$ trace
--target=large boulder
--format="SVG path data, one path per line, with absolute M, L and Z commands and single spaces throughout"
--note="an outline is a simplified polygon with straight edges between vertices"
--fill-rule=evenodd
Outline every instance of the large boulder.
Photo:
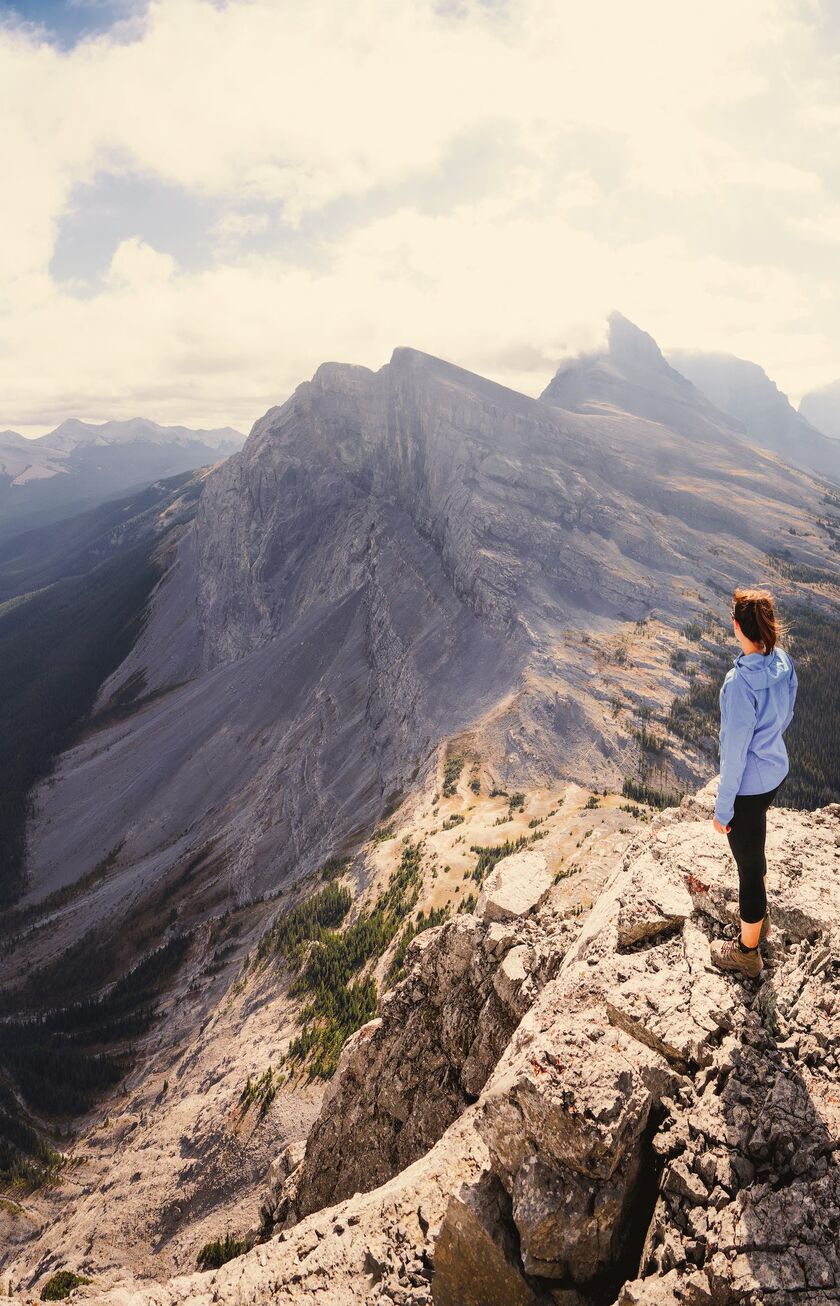
M 505 922 L 520 919 L 532 913 L 551 890 L 554 878 L 547 865 L 545 857 L 531 849 L 507 856 L 497 863 L 484 882 L 475 911 L 477 917 L 488 922 Z
M 526 1278 L 520 1261 L 515 1233 L 510 1217 L 510 1200 L 496 1178 L 486 1172 L 475 1186 L 464 1185 L 460 1192 L 451 1196 L 436 1245 L 434 1261 L 433 1300 L 436 1306 L 542 1306 L 548 1299 Z

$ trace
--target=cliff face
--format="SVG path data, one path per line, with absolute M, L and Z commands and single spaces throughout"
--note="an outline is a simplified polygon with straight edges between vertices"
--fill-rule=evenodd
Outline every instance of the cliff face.
M 328 362 L 256 426 L 244 448 L 209 478 L 195 522 L 171 560 L 136 648 L 100 695 L 103 708 L 139 680 L 145 688 L 133 715 L 94 731 L 63 759 L 52 781 L 38 790 L 30 833 L 31 898 L 77 880 L 121 844 L 117 871 L 97 909 L 114 910 L 143 882 L 162 882 L 214 840 L 233 894 L 251 898 L 310 868 L 371 828 L 389 802 L 429 769 L 442 739 L 466 731 L 501 782 L 538 784 L 562 777 L 618 785 L 626 771 L 625 741 L 608 707 L 612 688 L 575 632 L 605 645 L 637 619 L 658 617 L 672 630 L 720 604 L 720 594 L 790 534 L 790 556 L 816 568 L 830 561 L 830 542 L 807 528 L 819 511 L 821 488 L 804 475 L 741 445 L 708 423 L 702 440 L 628 413 L 576 413 L 528 398 L 429 355 L 401 347 L 378 372 Z M 656 669 L 650 690 L 667 702 L 684 684 L 667 666 Z M 628 350 L 639 388 L 650 385 L 650 360 Z M 679 759 L 690 782 L 696 758 Z
M 838 1061 L 840 804 L 809 813 L 771 808 L 768 819 L 769 893 L 775 916 L 763 974 L 757 983 L 721 973 L 710 962 L 709 945 L 737 915 L 737 888 L 729 856 L 711 826 L 713 784 L 661 814 L 627 848 L 578 936 L 556 948 L 557 970 L 522 989 L 527 966 L 509 963 L 514 953 L 557 938 L 553 889 L 521 893 L 522 868 L 500 862 L 472 920 L 447 923 L 411 945 L 409 970 L 378 1022 L 363 1028 L 345 1048 L 336 1085 L 310 1137 L 303 1162 L 279 1187 L 280 1196 L 320 1208 L 298 1222 L 287 1202 L 284 1230 L 218 1271 L 149 1286 L 130 1282 L 80 1290 L 80 1298 L 117 1304 L 268 1300 L 350 1302 L 518 1303 L 593 1306 L 596 1302 L 777 1306 L 792 1300 L 827 1304 L 840 1290 L 836 1229 L 840 1214 L 840 1065 Z M 528 1007 L 481 1088 L 473 1079 L 468 1102 L 435 1142 L 407 1167 L 394 1149 L 377 1160 L 377 1186 L 329 1205 L 314 1162 L 328 1128 L 334 1167 L 360 1166 L 399 1120 L 419 1121 L 418 1106 L 392 1090 L 406 1070 L 405 1004 L 418 1030 L 425 1015 L 440 1033 L 447 997 L 427 984 L 431 974 L 459 976 L 451 1002 L 482 1007 L 484 1047 L 494 1031 L 501 1041 L 517 1002 Z M 490 986 L 509 995 L 503 1013 L 485 1008 Z M 384 1078 L 370 1102 L 370 1079 L 358 1072 L 365 1059 Z M 507 971 L 487 960 L 505 933 Z M 433 1108 L 437 1089 L 430 1075 L 424 1103 Z

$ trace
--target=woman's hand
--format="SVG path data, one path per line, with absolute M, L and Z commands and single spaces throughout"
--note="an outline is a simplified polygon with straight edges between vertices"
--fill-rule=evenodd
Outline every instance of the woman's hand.
M 716 817 L 713 817 L 713 824 L 716 831 L 722 834 L 725 834 L 729 832 L 731 827 L 730 825 L 723 826 Z

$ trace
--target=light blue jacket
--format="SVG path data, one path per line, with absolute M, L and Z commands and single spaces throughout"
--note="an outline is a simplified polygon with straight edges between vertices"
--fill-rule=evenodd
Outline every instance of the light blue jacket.
M 792 718 L 797 689 L 797 676 L 790 654 L 777 646 L 770 654 L 755 653 L 739 654 L 725 677 L 720 693 L 720 776 L 714 814 L 723 825 L 729 824 L 734 814 L 734 799 L 737 794 L 766 793 L 776 787 L 788 773 L 789 761 L 783 734 Z

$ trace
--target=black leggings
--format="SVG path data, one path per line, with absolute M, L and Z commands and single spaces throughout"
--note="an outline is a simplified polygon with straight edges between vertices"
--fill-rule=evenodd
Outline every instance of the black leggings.
M 766 871 L 765 847 L 767 810 L 787 777 L 784 777 L 780 784 L 770 791 L 762 794 L 736 795 L 734 802 L 734 811 L 727 837 L 739 871 L 739 900 L 740 918 L 747 923 L 757 923 L 764 918 L 767 904 L 764 878 Z

